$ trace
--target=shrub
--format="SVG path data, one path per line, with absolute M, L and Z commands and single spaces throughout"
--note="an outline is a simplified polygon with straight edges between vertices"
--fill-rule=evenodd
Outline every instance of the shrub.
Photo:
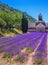
M 33 51 L 33 49 L 31 48 L 26 48 L 26 53 L 29 54 L 27 53 L 32 53 Z
M 8 61 L 6 62 L 10 62 L 11 64 L 12 60 L 11 57 L 12 59 L 12 55 L 8 53 L 4 53 L 3 58 L 4 58 Z
M 3 52 L 4 49 L 2 48 L 0 48 L 0 52 Z M 0 42 L 0 44 L 1 44 L 1 43 Z
M 24 62 L 25 58 L 23 55 L 18 55 L 15 60 L 20 62 Z
M 43 54 L 44 53 L 40 51 L 36 52 L 39 54 Z
M 40 64 L 44 63 L 43 62 L 43 59 L 38 58 L 40 57 L 35 57 L 34 59 L 35 63 Z
M 8 53 L 4 53 L 3 58 L 11 58 L 12 56 L 12 55 Z

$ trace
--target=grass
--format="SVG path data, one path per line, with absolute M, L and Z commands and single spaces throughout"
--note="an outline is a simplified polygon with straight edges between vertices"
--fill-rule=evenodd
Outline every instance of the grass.
M 9 36 L 14 36 L 16 34 L 11 32 L 8 33 L 4 32 L 6 33 L 0 32 L 0 36 L 1 34 L 0 38 L 1 37 L 6 36 L 4 37 Z
M 15 34 L 11 32 L 9 33 L 4 33 L 4 36 L 14 36 Z
M 22 34 L 22 31 L 15 28 L 14 27 L 14 31 L 15 31 L 20 34 Z
M 22 34 L 22 31 L 15 28 L 14 27 L 12 32 L 12 30 L 6 30 L 8 29 L 5 30 L 4 28 L 2 32 L 0 29 L 0 37 L 6 36 L 4 37 L 9 36 L 13 36 L 17 34 Z

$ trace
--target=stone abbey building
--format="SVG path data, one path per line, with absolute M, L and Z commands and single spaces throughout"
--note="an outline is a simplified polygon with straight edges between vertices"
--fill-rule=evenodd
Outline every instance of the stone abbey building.
M 46 22 L 42 19 L 42 15 L 40 14 L 39 14 L 37 22 L 36 20 L 35 23 L 28 23 L 28 32 L 36 31 L 43 32 L 48 32 L 48 23 L 44 23 Z

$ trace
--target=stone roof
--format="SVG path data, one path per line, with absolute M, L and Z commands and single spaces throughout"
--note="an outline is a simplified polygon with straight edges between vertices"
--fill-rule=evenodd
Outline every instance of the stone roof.
M 48 27 L 48 23 L 46 23 L 46 27 Z
M 28 28 L 33 28 L 40 27 L 44 27 L 48 28 L 48 23 L 45 23 L 45 21 L 37 21 L 34 23 L 30 22 L 29 24 L 28 22 Z
M 35 24 L 37 23 L 28 23 L 28 28 L 35 28 L 36 27 Z

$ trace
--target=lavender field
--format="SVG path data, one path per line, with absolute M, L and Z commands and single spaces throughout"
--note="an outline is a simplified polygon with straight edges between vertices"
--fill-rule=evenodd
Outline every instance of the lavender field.
M 3 59 L 7 57 L 9 58 L 11 57 L 13 59 L 12 62 L 10 63 L 10 65 L 15 65 L 15 64 L 12 64 L 14 63 L 17 62 L 17 64 L 16 65 L 18 65 L 18 62 L 20 62 L 21 65 L 48 65 L 48 33 L 45 32 L 31 32 L 26 34 L 20 34 L 12 37 L 10 36 L 10 37 L 2 37 L 2 38 L 0 38 L 0 55 L 3 54 L 3 57 L 2 57 Z M 0 59 L 0 65 L 1 65 L 1 59 Z M 5 64 L 8 65 L 8 64 Z M 7 63 L 9 63 L 7 62 Z M 13 61 L 14 61 L 14 62 Z M 12 62 L 13 62 L 13 63 Z M 2 65 L 3 65 L 3 64 Z

